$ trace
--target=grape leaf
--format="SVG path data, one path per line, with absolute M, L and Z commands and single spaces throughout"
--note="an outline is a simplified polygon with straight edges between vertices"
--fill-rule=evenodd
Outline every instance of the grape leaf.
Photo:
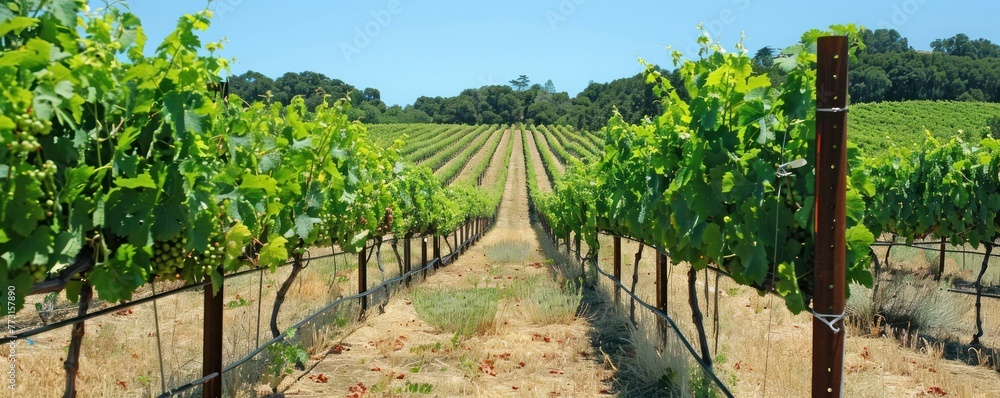
M 9 19 L 0 19 L 0 36 L 4 36 L 12 32 L 16 35 L 20 35 L 23 30 L 35 26 L 39 23 L 38 19 L 20 16 L 13 16 Z M 5 7 L 0 7 L 0 13 L 3 13 Z
M 147 188 L 154 189 L 156 188 L 156 184 L 148 173 L 143 173 L 134 178 L 119 178 L 115 180 L 115 184 L 120 187 L 130 189 Z
M 4 206 L 1 210 L 12 231 L 22 236 L 30 236 L 40 221 L 46 220 L 45 211 L 38 202 L 44 195 L 39 181 L 32 178 L 25 174 L 19 174 L 12 179 L 13 188 L 9 200 L 5 201 Z
M 284 237 L 277 236 L 273 238 L 261 248 L 259 260 L 259 265 L 263 267 L 269 267 L 272 271 L 287 261 L 289 256 L 286 246 L 288 242 Z
M 25 299 L 32 285 L 32 276 L 27 273 L 18 273 L 0 272 L 0 287 L 6 292 L 13 292 L 13 307 L 14 313 L 10 312 L 10 305 L 0 305 L 0 315 L 6 316 L 15 314 L 24 307 Z M 4 264 L 4 260 L 0 257 L 0 270 L 8 270 L 8 265 Z M 8 297 L 5 292 L 5 297 Z
M 142 267 L 141 264 L 150 264 L 151 254 L 148 247 L 139 248 L 130 244 L 124 244 L 116 249 L 114 256 L 110 258 L 106 266 L 96 266 L 88 275 L 88 279 L 97 289 L 99 299 L 113 303 L 123 300 L 130 300 L 134 291 L 146 282 L 148 270 Z
M 226 235 L 225 244 L 226 263 L 225 265 L 226 269 L 236 269 L 239 263 L 239 259 L 243 252 L 243 248 L 250 242 L 251 234 L 250 230 L 243 224 L 238 222 L 230 228 Z
M 79 299 L 83 284 L 82 281 L 76 280 L 70 280 L 66 285 L 65 289 L 65 293 L 67 300 L 74 304 L 77 304 Z

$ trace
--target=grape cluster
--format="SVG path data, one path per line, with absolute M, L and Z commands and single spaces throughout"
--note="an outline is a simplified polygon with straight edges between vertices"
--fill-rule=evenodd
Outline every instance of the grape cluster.
M 58 170 L 57 166 L 50 159 L 42 165 L 41 169 L 35 169 L 24 171 L 24 175 L 26 175 L 30 178 L 39 182 L 43 187 L 50 186 Z M 53 192 L 46 190 L 46 196 L 40 199 L 40 204 L 46 212 L 46 217 L 52 217 L 56 204 L 53 198 Z
M 28 268 L 28 274 L 31 275 L 33 282 L 41 282 L 45 280 L 47 276 L 46 266 L 32 263 L 27 266 Z
M 47 160 L 42 166 L 41 170 L 30 170 L 25 173 L 29 176 L 34 179 L 41 180 L 48 178 L 54 177 L 58 169 L 52 160 Z
M 36 138 L 37 135 L 48 135 L 52 128 L 52 123 L 48 120 L 40 120 L 35 118 L 29 114 L 22 114 L 14 117 L 17 127 L 15 134 L 16 140 L 12 143 L 8 144 L 8 148 L 13 152 L 26 154 L 35 152 L 41 149 L 41 145 Z
M 209 274 L 223 264 L 225 257 L 225 249 L 221 241 L 221 236 L 216 235 L 211 238 L 211 243 L 204 253 L 196 251 L 187 252 L 184 248 L 188 241 L 184 233 L 164 242 L 155 242 L 153 248 L 154 255 L 153 260 L 153 273 L 166 280 L 193 280 L 201 276 Z
M 188 239 L 181 234 L 165 242 L 155 242 L 153 248 L 154 255 L 153 260 L 153 267 L 154 274 L 169 280 L 172 279 L 179 279 L 179 273 L 184 269 L 187 258 L 184 247 Z
M 221 242 L 220 236 L 213 236 L 211 240 L 212 242 L 206 252 L 201 254 L 193 254 L 191 257 L 192 261 L 198 266 L 202 275 L 208 275 L 219 267 L 223 265 L 225 258 L 225 249 Z

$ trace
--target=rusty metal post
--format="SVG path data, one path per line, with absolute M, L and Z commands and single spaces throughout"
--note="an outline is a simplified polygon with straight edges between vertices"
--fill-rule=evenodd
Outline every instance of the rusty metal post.
M 668 310 L 668 292 L 669 284 L 667 264 L 667 259 L 664 253 L 657 249 L 655 256 L 656 280 L 655 278 L 656 296 L 656 307 L 665 314 L 669 315 Z M 668 340 L 668 326 L 665 319 L 657 317 L 656 322 L 657 331 L 660 337 L 661 349 L 665 349 L 665 345 Z M 695 325 L 699 327 L 699 332 L 701 325 Z
M 845 337 L 843 319 L 846 302 L 846 223 L 847 129 L 848 49 L 848 36 L 835 36 L 818 38 L 817 82 L 815 214 L 814 293 L 813 348 L 812 397 L 842 397 L 843 368 Z
M 204 289 L 203 351 L 203 376 L 208 376 L 214 373 L 219 375 L 203 384 L 203 398 L 221 398 L 223 394 L 222 376 L 223 366 L 223 326 L 224 304 L 224 291 L 221 285 L 217 293 L 213 292 L 213 284 L 208 284 Z
M 657 301 L 657 308 L 664 312 L 666 314 L 668 310 L 669 284 L 668 275 L 668 262 L 666 254 L 658 250 L 656 252 L 656 287 L 657 293 L 656 297 Z

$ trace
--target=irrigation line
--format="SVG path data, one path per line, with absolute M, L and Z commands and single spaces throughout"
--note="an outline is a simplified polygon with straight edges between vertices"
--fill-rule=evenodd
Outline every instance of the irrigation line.
M 223 373 L 228 372 L 241 365 L 247 362 L 270 346 L 286 338 L 288 329 L 297 329 L 316 318 L 320 315 L 343 303 L 352 301 L 369 296 L 391 284 L 398 283 L 407 277 L 411 277 L 423 271 L 431 268 L 442 260 L 441 258 L 435 258 L 423 267 L 411 271 L 407 273 L 385 281 L 378 285 L 362 293 L 339 298 L 326 306 L 295 324 L 281 333 L 276 337 L 266 342 L 246 356 L 223 368 Z
M 199 379 L 193 381 L 161 394 L 156 398 L 164 398 L 171 397 L 191 389 L 195 387 L 203 384 L 207 382 L 220 376 L 219 372 L 213 372 L 213 373 Z
M 276 337 L 266 342 L 246 356 L 223 368 L 223 373 L 228 372 L 241 365 L 247 362 L 270 346 L 286 338 L 287 336 L 287 330 L 298 329 L 319 316 L 344 302 L 348 302 L 369 296 L 391 284 L 395 284 L 400 282 L 407 278 L 432 268 L 443 261 L 443 258 L 434 258 L 421 268 L 412 270 L 406 273 L 385 281 L 378 285 L 362 293 L 340 298 L 334 301 L 311 315 L 303 319 L 287 329 Z M 482 236 L 485 231 L 468 240 L 461 246 L 466 246 L 472 241 Z
M 94 318 L 134 307 L 151 302 L 162 298 L 166 298 L 211 284 L 210 279 L 205 281 L 183 286 L 175 289 L 163 292 L 139 299 L 103 309 L 90 313 L 47 325 L 28 331 L 12 335 L 6 335 L 0 338 L 0 344 L 5 344 L 14 341 L 44 333 L 65 327 L 82 321 L 86 321 Z M 258 267 L 223 276 L 223 281 L 257 272 L 263 273 L 269 267 Z M 322 259 L 352 254 L 345 252 L 337 252 L 315 257 L 311 259 Z M 292 264 L 288 262 L 283 265 Z M 259 290 L 263 290 L 261 285 Z
M 940 248 L 926 247 L 930 245 L 940 246 L 940 242 L 915 242 L 912 244 L 877 241 L 872 244 L 871 247 L 882 247 L 901 246 L 924 250 L 928 250 L 937 252 L 941 252 Z M 966 254 L 983 256 L 987 254 L 982 252 L 970 251 L 966 250 L 946 249 L 945 253 Z M 1000 254 L 995 254 L 995 253 L 988 256 L 992 258 L 1000 258 Z
M 155 313 L 156 300 L 211 285 L 211 280 L 207 280 L 157 294 L 155 292 L 151 296 L 107 308 L 84 315 L 65 320 L 11 336 L 0 337 L 0 344 L 4 344 L 68 326 L 122 310 L 144 304 L 153 301 Z M 295 324 L 291 329 L 297 329 L 324 313 L 346 301 L 356 300 L 360 298 L 369 296 L 391 284 L 396 283 L 432 268 L 442 262 L 442 258 L 435 258 L 422 267 L 381 283 L 365 292 L 336 300 L 315 313 Z M 208 375 L 163 393 L 158 398 L 170 397 L 184 392 L 221 376 L 217 371 Z M 270 346 L 287 337 L 287 330 L 277 336 L 256 349 L 243 358 L 224 368 L 223 373 L 227 372 L 247 362 Z M 262 291 L 263 272 L 268 267 L 257 267 L 236 273 L 223 276 L 223 281 L 256 272 L 260 272 L 259 298 Z M 480 238 L 494 226 L 495 217 L 484 230 L 470 238 L 459 247 L 467 247 L 475 240 Z M 322 259 L 351 254 L 346 252 L 336 252 L 316 257 L 310 259 Z M 260 317 L 258 313 L 258 330 L 257 337 L 259 342 L 259 329 Z M 456 256 L 454 251 L 448 258 Z M 289 260 L 284 265 L 292 264 Z M 163 378 L 161 374 L 161 384 Z
M 101 316 L 116 312 L 153 301 L 157 299 L 171 296 L 176 294 L 210 285 L 211 281 L 205 281 L 195 284 L 186 286 L 166 292 L 164 292 L 120 305 L 107 308 L 84 315 L 65 320 L 38 328 L 12 336 L 5 336 L 0 339 L 0 344 L 6 344 L 12 341 L 18 340 L 65 327 L 79 322 L 86 321 Z
M 725 395 L 730 398 L 734 397 L 725 385 L 711 369 L 699 356 L 691 344 L 690 344 L 671 317 L 655 307 L 650 305 L 637 296 L 620 282 L 614 278 L 614 276 L 607 273 L 598 265 L 594 268 L 602 275 L 610 280 L 629 295 L 638 303 L 654 314 L 666 320 L 692 357 L 702 369 L 712 380 L 721 391 Z
M 967 291 L 959 289 L 949 288 L 948 292 L 956 293 L 960 294 L 976 296 L 977 294 L 974 292 Z M 983 297 L 996 299 L 1000 299 L 1000 295 L 987 293 L 981 293 L 980 296 Z
M 618 235 L 609 232 L 603 231 L 598 233 L 610 237 L 616 237 L 639 244 L 649 246 L 663 253 L 669 257 L 670 256 L 669 251 L 662 250 L 655 245 L 651 245 L 631 237 Z M 734 280 L 736 280 L 731 273 L 710 264 L 705 267 L 718 275 L 722 275 Z M 780 296 L 774 289 L 768 289 L 764 292 Z M 753 286 L 749 286 L 759 291 L 763 290 Z

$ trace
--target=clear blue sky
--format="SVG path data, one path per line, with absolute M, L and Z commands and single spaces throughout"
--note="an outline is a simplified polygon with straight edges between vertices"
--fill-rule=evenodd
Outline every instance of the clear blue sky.
M 746 46 L 752 51 L 764 46 L 782 47 L 794 42 L 805 30 L 853 22 L 870 28 L 895 27 L 916 49 L 928 49 L 932 39 L 950 37 L 959 32 L 1000 42 L 995 20 L 1000 14 L 1000 1 L 899 0 L 848 0 L 819 2 L 784 0 L 717 0 L 713 1 L 637 0 L 462 0 L 423 1 L 419 0 L 282 0 L 215 0 L 212 5 L 217 15 L 211 29 L 202 35 L 204 41 L 231 40 L 223 55 L 236 58 L 233 74 L 254 70 L 275 78 L 288 71 L 316 71 L 360 87 L 376 87 L 387 104 L 411 104 L 418 96 L 456 96 L 462 89 L 504 83 L 524 73 L 536 84 L 552 79 L 557 89 L 575 95 L 591 81 L 605 82 L 641 72 L 637 57 L 669 67 L 668 44 L 687 53 L 698 34 L 695 26 L 702 22 L 731 49 L 743 31 L 747 35 Z M 153 49 L 174 26 L 179 15 L 204 9 L 207 0 L 125 0 L 142 20 Z M 92 8 L 104 4 L 104 0 L 91 0 Z

